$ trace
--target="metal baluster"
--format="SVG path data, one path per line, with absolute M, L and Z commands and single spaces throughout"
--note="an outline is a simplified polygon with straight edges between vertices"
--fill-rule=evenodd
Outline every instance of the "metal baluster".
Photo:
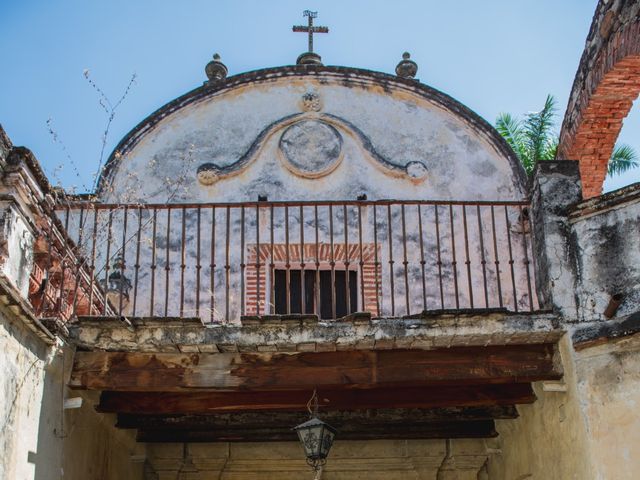
M 335 279 L 335 265 L 334 250 L 333 227 L 333 209 L 331 204 L 329 205 L 330 239 L 330 257 L 331 279 L 331 289 L 332 311 L 332 318 L 336 320 L 336 302 Z
M 486 264 L 483 234 L 483 230 L 480 207 L 479 203 L 476 207 L 477 211 L 479 234 L 481 257 L 481 261 L 483 277 L 483 282 L 485 302 L 485 308 L 489 308 L 488 290 L 487 279 Z
M 394 317 L 395 315 L 395 299 L 394 276 L 393 244 L 392 229 L 392 225 L 391 204 L 387 204 L 388 222 L 388 244 L 389 258 L 390 282 L 390 286 L 391 316 Z
M 90 275 L 89 298 L 89 315 L 93 315 L 93 299 L 95 276 L 95 266 L 96 248 L 97 234 L 98 214 L 98 210 L 94 207 L 94 215 L 93 224 L 92 239 L 91 256 Z M 47 272 L 48 275 L 51 272 Z
M 184 288 L 184 280 L 186 265 L 186 209 L 183 205 L 182 209 L 181 222 L 181 258 L 180 273 L 181 277 L 180 282 L 180 317 L 182 318 L 184 315 L 184 299 L 185 295 Z
M 122 316 L 123 304 L 123 297 L 124 277 L 124 273 L 126 262 L 126 246 L 127 240 L 126 236 L 127 232 L 128 214 L 128 207 L 125 205 L 123 212 L 123 220 L 122 249 L 122 258 L 120 264 L 120 275 L 119 294 L 118 317 Z
M 373 203 L 373 215 L 374 237 L 374 257 L 375 279 L 375 291 L 376 303 L 377 315 L 378 317 L 382 315 L 381 304 L 381 287 L 379 279 L 381 272 L 381 267 L 378 256 L 378 244 L 377 221 L 377 205 Z
M 80 253 L 82 249 L 82 241 L 84 226 L 83 228 L 84 220 L 84 207 L 81 207 L 80 210 L 79 221 L 78 236 L 76 252 L 77 252 L 76 263 L 75 270 L 76 268 L 76 274 L 74 286 L 74 290 L 72 312 L 73 316 L 77 316 L 77 303 L 80 289 L 79 286 L 81 276 L 81 272 L 84 266 L 84 262 L 80 256 Z
M 417 207 L 418 217 L 419 238 L 420 250 L 420 261 L 422 277 L 422 286 L 423 306 L 423 310 L 427 312 L 426 287 L 426 279 L 424 250 L 423 230 L 422 221 L 421 205 L 419 203 Z
M 66 209 L 64 229 L 65 231 L 63 236 L 62 234 L 62 242 L 60 255 L 61 255 L 60 267 L 61 271 L 61 277 L 58 296 L 59 312 L 62 313 L 63 309 L 63 305 L 66 305 L 68 299 L 65 292 L 65 278 L 67 269 L 66 264 L 67 253 L 63 252 L 69 247 L 66 244 L 66 238 L 65 236 L 69 229 L 68 226 L 70 213 L 70 209 L 67 205 Z
M 200 299 L 201 277 L 201 212 L 201 208 L 199 205 L 197 208 L 197 222 L 196 243 L 196 271 L 195 314 L 196 317 L 200 317 Z
M 269 303 L 269 310 L 272 314 L 276 313 L 275 298 L 275 280 L 274 245 L 274 208 L 273 203 L 270 207 L 270 262 L 269 266 L 270 270 L 269 281 L 270 298 Z
M 492 227 L 493 245 L 494 251 L 496 275 L 498 295 L 499 299 L 499 304 L 500 308 L 503 308 L 503 303 L 501 283 L 500 263 L 499 258 L 498 248 L 497 241 L 495 219 L 495 210 L 493 205 L 491 205 L 491 219 Z
M 301 204 L 299 208 L 300 218 L 300 244 L 299 248 L 300 262 L 301 272 L 300 276 L 301 288 L 301 313 L 305 315 L 306 311 L 305 272 L 304 249 L 304 220 L 303 207 Z
M 346 310 L 347 315 L 351 314 L 351 306 L 349 274 L 350 258 L 349 244 L 348 235 L 348 216 L 347 205 L 343 203 L 343 217 L 344 239 L 344 257 L 345 279 Z
M 226 234 L 225 257 L 225 320 L 227 324 L 230 319 L 230 250 L 230 208 L 228 205 L 226 208 Z
M 534 310 L 533 302 L 531 277 L 530 270 L 530 262 L 528 252 L 527 232 L 525 228 L 524 213 L 522 205 L 519 205 L 519 215 L 522 233 L 523 243 L 524 262 L 526 274 L 527 282 L 527 288 L 529 299 L 529 306 L 530 312 Z
M 363 246 L 362 223 L 362 213 L 361 208 L 362 206 L 360 202 L 357 207 L 358 215 L 358 231 L 359 253 L 359 263 L 360 285 L 361 302 L 360 311 L 366 311 L 365 298 L 365 292 L 364 287 L 365 283 L 364 274 Z
M 256 261 L 255 265 L 256 271 L 256 312 L 259 317 L 261 314 L 261 309 L 260 305 L 261 299 L 261 265 L 260 261 L 261 259 L 260 236 L 260 206 L 256 204 Z
M 471 264 L 469 252 L 469 246 L 467 226 L 466 207 L 463 203 L 462 207 L 463 217 L 463 228 L 465 245 L 465 249 L 466 261 L 465 261 L 467 272 L 468 288 L 470 307 L 472 309 L 474 308 L 473 289 L 472 285 L 471 268 Z
M 164 317 L 168 317 L 169 291 L 170 264 L 170 250 L 171 210 L 170 208 L 167 208 L 167 218 L 166 241 L 166 246 L 165 269 L 165 292 Z
M 514 307 L 514 311 L 518 312 L 517 294 L 516 287 L 514 267 L 514 262 L 512 252 L 512 247 L 510 229 L 510 225 L 507 206 L 505 204 L 504 208 L 505 214 L 506 230 L 508 243 L 509 261 L 510 268 L 513 293 Z
M 105 291 L 105 298 L 103 306 L 103 315 L 106 315 L 107 309 L 108 300 L 106 296 L 106 291 L 108 288 L 108 279 L 110 267 L 110 251 L 112 236 L 112 227 L 113 209 L 111 208 L 109 209 L 108 224 L 107 249 L 106 254 L 106 261 L 104 281 Z
M 451 235 L 452 257 L 452 265 L 454 280 L 454 288 L 456 309 L 459 309 L 459 291 L 458 287 L 457 264 L 456 255 L 455 240 L 454 217 L 453 212 L 453 208 L 452 204 L 449 204 L 450 228 Z
M 241 248 L 240 256 L 241 254 L 240 263 L 240 282 L 241 300 L 240 311 L 241 317 L 245 315 L 245 302 L 246 298 L 245 283 L 245 271 L 246 267 L 245 260 L 245 208 L 243 204 L 241 207 L 241 241 L 240 250 Z
M 319 229 L 318 208 L 317 204 L 314 205 L 315 229 L 315 283 L 314 288 L 315 308 L 315 312 L 319 319 L 321 316 L 321 308 L 320 285 L 320 277 L 319 234 Z
M 210 285 L 210 322 L 213 323 L 215 319 L 215 274 L 216 264 L 215 260 L 216 240 L 216 206 L 211 206 L 211 234 L 210 257 L 210 277 L 209 281 Z
M 439 216 L 438 205 L 436 204 L 434 205 L 435 217 L 436 241 L 437 249 L 437 262 L 438 272 L 439 290 L 441 302 L 441 309 L 445 309 L 444 298 L 442 269 L 441 249 L 440 238 Z
M 141 237 L 142 225 L 142 208 L 138 206 L 138 220 L 136 252 L 136 258 L 134 268 L 134 286 L 133 303 L 132 314 L 134 317 L 136 316 L 137 302 L 138 284 L 139 280 L 140 258 Z
M 286 271 L 285 276 L 286 306 L 286 313 L 289 314 L 291 313 L 290 283 L 291 282 L 290 275 L 290 258 L 289 231 L 289 214 L 288 205 L 285 205 L 285 246 L 286 250 L 285 255 L 286 262 L 285 263 L 285 267 Z
M 157 209 L 155 208 L 153 209 L 152 232 L 152 245 L 151 272 L 151 281 L 150 304 L 150 317 L 154 317 L 155 282 L 155 277 L 157 266 L 156 262 L 157 260 L 156 254 L 157 232 Z
M 405 291 L 405 299 L 406 315 L 411 315 L 410 311 L 409 292 L 408 269 L 407 249 L 406 242 L 406 228 L 405 209 L 405 205 L 403 202 L 401 205 L 402 235 L 403 247 L 403 263 L 404 269 Z

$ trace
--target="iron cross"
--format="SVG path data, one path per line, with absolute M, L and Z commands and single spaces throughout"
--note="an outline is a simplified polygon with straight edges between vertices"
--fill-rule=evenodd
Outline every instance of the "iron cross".
M 293 32 L 304 32 L 308 33 L 308 51 L 313 53 L 313 33 L 328 33 L 329 31 L 328 27 L 322 26 L 313 26 L 313 19 L 317 17 L 317 12 L 313 12 L 308 10 L 303 11 L 303 16 L 308 17 L 308 26 L 299 25 L 292 28 Z

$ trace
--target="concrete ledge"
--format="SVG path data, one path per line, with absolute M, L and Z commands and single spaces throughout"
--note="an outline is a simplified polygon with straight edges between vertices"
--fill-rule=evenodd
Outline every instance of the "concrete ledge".
M 36 316 L 31 307 L 20 295 L 5 276 L 0 274 L 0 308 L 6 309 L 8 317 L 14 317 L 20 321 L 48 345 L 53 345 L 55 342 L 55 336 Z
M 517 313 L 457 314 L 449 313 L 422 318 L 408 319 L 393 318 L 372 320 L 367 322 L 342 321 L 310 323 L 294 322 L 279 322 L 248 325 L 216 325 L 204 326 L 199 319 L 153 318 L 131 318 L 128 324 L 112 318 L 81 318 L 76 322 L 68 325 L 70 341 L 85 350 L 198 353 L 276 351 L 280 352 L 407 348 L 429 349 L 456 346 L 476 346 L 556 342 L 564 334 L 554 313 Z

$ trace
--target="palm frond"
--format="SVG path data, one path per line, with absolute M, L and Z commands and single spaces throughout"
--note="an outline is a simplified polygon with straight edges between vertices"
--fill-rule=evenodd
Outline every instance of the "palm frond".
M 640 165 L 638 153 L 630 146 L 625 144 L 620 144 L 615 146 L 608 164 L 608 169 L 607 171 L 608 175 L 618 175 L 627 171 Z
M 552 136 L 547 141 L 542 152 L 540 160 L 555 160 L 556 156 L 559 145 L 559 136 Z
M 500 113 L 497 118 L 495 124 L 495 128 L 506 141 L 516 154 L 528 174 L 532 166 L 530 160 L 527 154 L 525 138 L 522 122 L 508 113 Z
M 547 148 L 553 136 L 554 119 L 556 112 L 556 99 L 551 95 L 547 95 L 543 109 L 538 112 L 527 113 L 523 126 L 526 138 L 527 148 L 532 159 L 533 163 L 541 160 L 550 159 L 544 156 L 551 150 Z

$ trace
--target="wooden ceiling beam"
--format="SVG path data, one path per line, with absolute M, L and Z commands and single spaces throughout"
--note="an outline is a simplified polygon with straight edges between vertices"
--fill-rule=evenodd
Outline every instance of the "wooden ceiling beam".
M 217 429 L 265 429 L 297 424 L 307 419 L 308 413 L 299 411 L 260 411 L 256 412 L 216 413 L 207 415 L 156 415 L 134 414 L 118 414 L 116 427 L 127 429 L 166 430 L 201 430 L 205 431 Z M 408 423 L 456 422 L 501 419 L 513 419 L 519 417 L 515 405 L 494 406 L 479 407 L 458 407 L 423 409 L 416 409 L 342 410 L 321 411 L 323 420 L 342 430 L 356 425 L 362 427 L 380 425 L 404 425 Z
M 431 350 L 367 350 L 327 352 L 182 354 L 109 352 L 97 351 L 76 353 L 69 386 L 73 388 L 99 390 L 151 392 L 174 392 L 199 390 L 230 391 L 299 390 L 309 388 L 366 388 L 388 386 L 410 386 L 521 383 L 543 380 L 553 380 L 562 378 L 562 370 L 556 346 L 552 344 L 532 344 L 477 347 L 462 347 Z
M 503 384 L 411 387 L 380 388 L 366 389 L 317 389 L 322 411 L 403 408 L 478 407 L 487 406 L 525 404 L 534 402 L 536 398 L 530 383 Z M 291 391 L 181 392 L 123 392 L 103 391 L 97 411 L 108 413 L 155 414 L 163 415 L 186 414 L 207 414 L 219 412 L 231 412 L 277 410 L 306 411 L 308 401 L 312 394 L 312 390 L 295 390 Z
M 418 439 L 484 438 L 489 438 L 497 436 L 494 420 L 477 420 L 473 421 L 451 422 L 441 421 L 437 422 L 417 423 L 408 422 L 394 425 L 380 424 L 361 425 L 357 424 L 331 425 L 337 428 L 340 440 Z M 246 428 L 240 427 L 232 429 L 226 428 L 206 430 L 144 429 L 138 430 L 137 438 L 139 442 L 253 442 L 280 441 L 297 441 L 296 433 L 291 430 L 295 423 L 263 428 Z M 305 420 L 304 417 L 299 423 Z

